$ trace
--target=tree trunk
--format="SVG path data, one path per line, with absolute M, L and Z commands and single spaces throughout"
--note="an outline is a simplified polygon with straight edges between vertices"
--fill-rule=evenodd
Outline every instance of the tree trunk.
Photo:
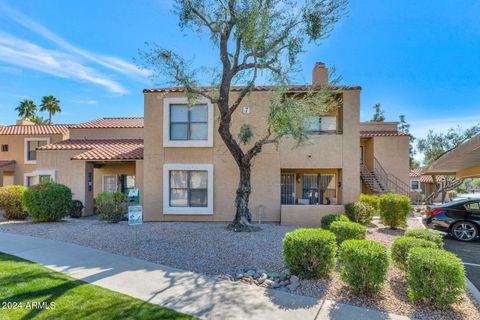
M 253 231 L 254 227 L 252 225 L 252 217 L 251 213 L 249 209 L 249 199 L 251 191 L 251 165 L 248 161 L 248 163 L 243 163 L 239 166 L 240 176 L 239 182 L 236 193 L 235 204 L 236 211 L 234 221 L 230 224 L 229 228 L 235 231 Z

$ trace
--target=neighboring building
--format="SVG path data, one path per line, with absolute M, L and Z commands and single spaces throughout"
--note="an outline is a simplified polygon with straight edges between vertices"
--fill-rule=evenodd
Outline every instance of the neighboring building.
M 426 197 L 427 197 L 433 193 L 435 189 L 435 186 L 432 175 L 423 175 L 425 168 L 418 168 L 410 170 L 409 176 L 410 178 L 410 196 L 412 200 L 416 203 L 420 203 L 424 201 Z M 441 193 L 437 198 L 433 199 L 433 202 L 441 202 L 442 198 Z M 442 183 L 444 178 L 441 176 L 436 176 L 437 182 Z
M 52 172 L 39 170 L 37 163 L 37 148 L 52 143 L 68 139 L 69 135 L 69 131 L 67 125 L 36 125 L 28 120 L 22 119 L 17 121 L 16 125 L 6 126 L 0 126 L 0 185 L 9 185 L 16 184 L 29 186 L 37 183 L 55 178 Z
M 12 172 L 19 176 L 12 183 L 27 184 L 21 180 L 26 173 L 35 176 L 30 184 L 39 182 L 46 173 L 53 180 L 71 187 L 75 199 L 81 200 L 85 206 L 84 215 L 94 214 L 94 198 L 98 192 L 126 191 L 134 187 L 139 188 L 145 221 L 233 221 L 234 199 L 239 178 L 238 168 L 218 133 L 218 110 L 206 100 L 198 100 L 194 106 L 188 106 L 184 88 L 144 89 L 144 118 L 105 118 L 66 127 L 61 135 L 49 136 L 49 144 L 40 143 L 35 150 L 32 144 L 27 150 L 35 151 L 36 167 L 26 170 L 18 165 L 24 154 L 10 154 L 0 157 L 0 170 L 5 178 Z M 267 144 L 253 162 L 250 207 L 255 221 L 300 225 L 319 225 L 321 215 L 344 212 L 344 204 L 357 201 L 361 192 L 372 193 L 398 192 L 408 194 L 408 177 L 409 148 L 408 135 L 398 131 L 396 122 L 374 122 L 360 123 L 360 87 L 342 86 L 337 88 L 343 97 L 340 108 L 324 116 L 311 118 L 311 138 L 300 147 L 291 139 L 284 140 L 277 146 Z M 270 100 L 274 93 L 271 86 L 258 86 L 245 98 L 232 118 L 233 134 L 237 135 L 242 123 L 251 124 L 256 134 L 261 135 L 266 128 Z M 312 72 L 313 86 L 327 86 L 328 70 L 319 62 Z M 22 132 L 18 139 L 7 143 L 16 149 L 31 137 Z M 62 126 L 29 126 L 36 132 L 52 132 Z M 290 91 L 298 93 L 309 89 L 309 85 L 290 86 Z M 231 99 L 235 99 L 243 87 L 232 87 Z M 7 141 L 8 136 L 0 134 L 0 141 Z

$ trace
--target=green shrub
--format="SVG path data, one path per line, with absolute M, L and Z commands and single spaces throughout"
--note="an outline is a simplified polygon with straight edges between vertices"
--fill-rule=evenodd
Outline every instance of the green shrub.
M 283 255 L 285 264 L 293 274 L 296 274 L 306 278 L 315 278 L 323 276 L 329 273 L 335 266 L 335 259 L 337 248 L 334 234 L 330 231 L 319 229 L 298 229 L 286 234 L 283 240 Z
M 368 225 L 372 220 L 375 213 L 375 209 L 368 204 L 360 202 L 350 203 L 345 205 L 345 210 L 346 214 L 351 221 L 359 223 L 363 225 Z
M 17 185 L 13 185 L 9 186 L 5 186 L 0 188 L 0 209 L 4 211 L 3 215 L 6 219 L 21 220 L 26 219 L 27 215 L 26 209 L 23 204 L 23 196 L 27 188 L 23 186 Z
M 360 202 L 369 205 L 373 208 L 374 208 L 375 212 L 378 212 L 379 208 L 379 197 L 375 195 L 365 194 L 360 194 Z
M 380 216 L 383 222 L 387 225 L 392 229 L 397 229 L 401 227 L 405 227 L 407 222 L 407 218 L 412 209 L 411 199 L 407 196 L 396 194 L 385 194 L 380 197 L 379 202 L 379 206 Z
M 39 222 L 48 222 L 61 220 L 61 219 L 70 214 L 72 199 L 72 192 L 67 186 L 55 183 L 43 183 L 29 188 L 24 194 L 23 203 L 33 220 Z
M 389 262 L 388 254 L 386 247 L 379 243 L 369 240 L 346 240 L 341 245 L 339 251 L 340 273 L 341 279 L 346 282 L 354 293 L 371 296 L 376 294 L 381 291 L 386 278 Z
M 434 242 L 423 239 L 413 237 L 401 236 L 394 239 L 391 246 L 391 251 L 392 259 L 396 266 L 403 270 L 407 270 L 407 260 L 410 250 L 415 247 L 434 248 L 438 248 L 438 245 Z
M 332 222 L 337 221 L 346 221 L 344 222 L 350 221 L 346 215 L 340 214 L 327 214 L 321 218 L 321 228 L 324 229 L 328 230 Z
M 358 223 L 353 222 L 335 221 L 330 226 L 330 230 L 335 234 L 338 245 L 339 244 L 346 240 L 354 239 L 358 240 L 365 239 L 367 230 L 366 227 Z
M 416 247 L 411 250 L 407 260 L 408 268 L 407 282 L 408 284 L 408 296 L 415 301 L 422 301 L 436 305 L 445 306 L 459 301 L 462 299 L 466 286 L 465 273 L 462 261 L 454 254 L 441 249 L 421 248 Z
M 82 215 L 82 211 L 84 207 L 81 201 L 79 200 L 73 200 L 71 206 L 70 217 L 73 218 L 80 218 Z
M 126 211 L 126 196 L 122 193 L 116 192 L 112 193 L 102 192 L 97 195 L 95 203 L 96 208 L 96 212 L 101 220 L 105 220 L 111 223 L 117 223 L 123 219 L 124 219 Z
M 409 230 L 405 232 L 404 236 L 417 238 L 435 242 L 440 249 L 443 248 L 443 235 L 438 232 L 432 230 L 422 229 L 416 229 L 412 230 Z

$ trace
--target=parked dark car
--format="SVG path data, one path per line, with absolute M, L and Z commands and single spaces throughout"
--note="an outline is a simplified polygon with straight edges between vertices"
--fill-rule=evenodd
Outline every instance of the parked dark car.
M 449 233 L 456 239 L 462 241 L 472 241 L 478 238 L 480 230 L 480 198 L 471 198 L 469 199 L 462 199 L 441 205 L 432 205 L 427 208 L 427 213 L 423 218 L 424 225 L 425 225 L 429 228 Z

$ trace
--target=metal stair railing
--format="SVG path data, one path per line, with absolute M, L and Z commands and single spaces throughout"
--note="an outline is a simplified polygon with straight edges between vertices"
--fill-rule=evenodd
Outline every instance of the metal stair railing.
M 387 173 L 379 161 L 374 156 L 374 173 L 379 176 L 379 178 L 383 181 L 386 186 L 387 192 L 392 192 L 407 195 L 409 194 L 409 185 L 404 182 L 394 175 Z

